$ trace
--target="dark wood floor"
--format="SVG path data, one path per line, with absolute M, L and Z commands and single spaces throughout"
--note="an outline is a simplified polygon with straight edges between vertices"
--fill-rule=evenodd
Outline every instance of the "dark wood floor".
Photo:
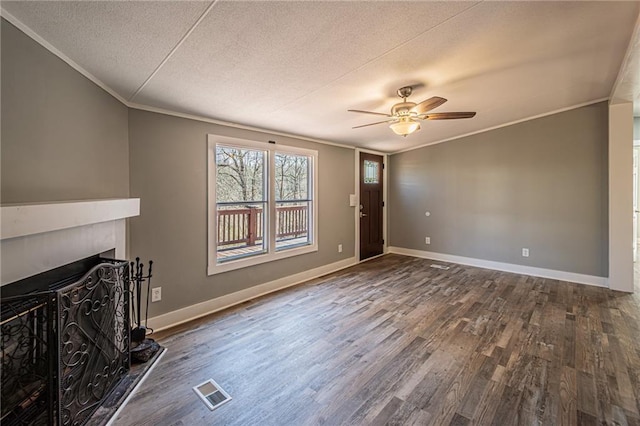
M 395 255 L 389 255 L 245 304 L 180 327 L 158 337 L 169 351 L 116 421 L 117 425 L 284 425 L 399 424 L 440 425 L 491 424 L 504 425 L 619 424 L 640 425 L 640 297 L 599 288 L 451 264 L 447 271 L 430 268 L 431 261 Z M 234 399 L 211 413 L 197 397 L 191 387 L 213 377 Z

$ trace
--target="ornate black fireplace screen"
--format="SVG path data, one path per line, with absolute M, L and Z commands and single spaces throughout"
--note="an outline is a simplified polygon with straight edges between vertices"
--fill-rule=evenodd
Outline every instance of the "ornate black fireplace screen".
M 3 289 L 1 316 L 2 346 L 2 392 L 1 424 L 6 425 L 38 424 L 49 425 L 83 425 L 124 375 L 128 373 L 130 365 L 129 346 L 130 321 L 129 316 L 129 278 L 128 263 L 94 257 L 83 261 L 82 269 L 89 272 L 78 274 L 78 264 L 70 269 L 71 276 L 65 276 L 64 271 L 53 274 L 58 279 L 43 291 L 43 282 L 49 278 L 39 276 L 13 284 L 14 292 L 17 286 L 37 289 L 28 294 L 6 297 Z

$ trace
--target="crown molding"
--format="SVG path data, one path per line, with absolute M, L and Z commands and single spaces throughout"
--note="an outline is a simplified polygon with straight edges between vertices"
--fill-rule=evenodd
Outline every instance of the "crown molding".
M 498 129 L 520 123 L 560 113 L 609 100 L 609 98 L 601 98 L 551 111 L 546 113 L 530 116 L 520 119 L 495 126 L 456 136 L 427 143 L 393 152 L 390 155 L 398 154 L 415 150 L 429 146 L 463 138 L 474 135 Z
M 353 150 L 359 147 L 303 136 L 269 129 L 268 129 L 220 120 L 197 115 L 178 112 L 161 108 L 138 104 L 129 102 L 128 106 L 132 109 L 162 114 L 165 115 L 208 123 L 245 130 L 271 134 L 272 135 L 279 136 L 301 140 L 348 149 Z
M 353 150 L 358 149 L 367 151 L 366 147 L 345 144 L 268 129 L 220 120 L 213 118 L 169 110 L 128 101 L 95 76 L 67 56 L 10 13 L 0 6 L 0 15 L 47 50 L 62 60 L 75 70 L 129 108 L 214 124 L 245 130 L 253 131 L 291 138 Z M 609 100 L 608 97 L 586 102 L 537 115 L 528 117 L 461 135 L 422 144 L 397 151 L 380 153 L 390 155 L 406 152 L 478 134 L 566 111 Z M 214 0 L 194 25 L 186 36 L 192 31 L 218 2 Z M 164 63 L 183 42 L 184 37 L 169 54 L 152 75 L 156 73 Z M 148 78 L 132 97 L 133 98 L 142 89 L 149 79 Z
M 147 111 L 182 118 L 225 126 L 240 129 L 264 133 L 322 144 L 355 150 L 356 146 L 344 144 L 273 130 L 215 119 L 207 117 L 173 111 L 132 102 L 125 99 L 99 79 L 63 53 L 10 13 L 0 6 L 0 15 L 17 28 L 50 52 L 66 63 L 72 68 L 112 96 L 128 108 Z M 214 1 L 192 28 L 192 30 L 216 3 Z M 173 50 L 180 46 L 178 44 Z
M 4 18 L 9 22 L 50 52 L 66 63 L 75 70 L 122 103 L 128 106 L 128 102 L 121 96 L 95 76 L 71 59 L 18 19 L 1 6 L 0 9 L 0 16 Z

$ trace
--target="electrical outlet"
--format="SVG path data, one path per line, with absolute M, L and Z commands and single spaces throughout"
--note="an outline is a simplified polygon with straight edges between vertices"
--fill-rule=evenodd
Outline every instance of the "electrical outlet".
M 157 288 L 152 288 L 151 301 L 153 302 L 157 302 L 161 300 L 161 287 L 155 287 Z
M 429 245 L 430 243 L 430 237 L 425 237 L 425 244 Z
M 341 253 L 343 252 L 343 248 L 342 244 L 339 244 L 338 247 L 338 252 Z
M 522 248 L 522 256 L 525 257 L 529 257 L 529 249 L 527 248 Z

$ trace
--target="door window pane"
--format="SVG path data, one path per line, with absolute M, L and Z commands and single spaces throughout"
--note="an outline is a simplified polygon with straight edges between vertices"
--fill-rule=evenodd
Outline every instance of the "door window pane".
M 364 160 L 364 184 L 379 184 L 379 163 L 374 161 Z

